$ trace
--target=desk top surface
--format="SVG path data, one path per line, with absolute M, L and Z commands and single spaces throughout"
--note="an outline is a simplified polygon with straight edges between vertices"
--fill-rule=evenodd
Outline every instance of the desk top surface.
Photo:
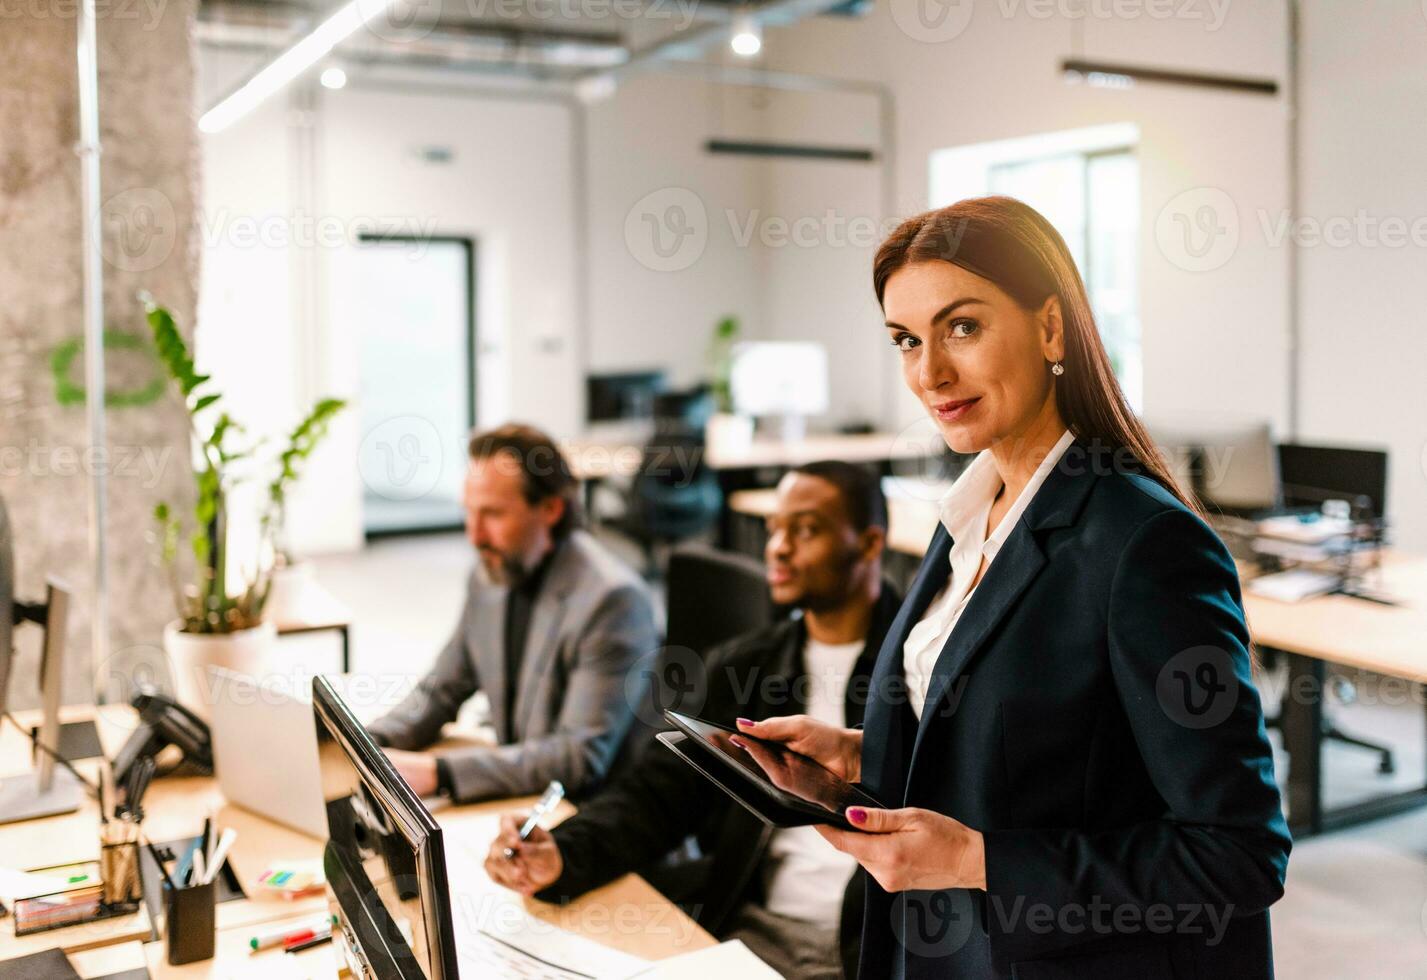
M 704 461 L 713 469 L 740 469 L 766 467 L 793 466 L 824 459 L 837 459 L 853 462 L 920 459 L 928 455 L 925 443 L 896 433 L 875 432 L 859 434 L 814 434 L 795 441 L 786 442 L 774 439 L 756 439 L 746 446 L 735 449 L 711 443 L 705 451 Z M 562 448 L 577 479 L 599 479 L 614 476 L 633 476 L 639 469 L 643 444 L 626 439 L 603 437 L 592 434 L 562 442 Z
M 1371 584 L 1398 600 L 1394 606 L 1350 597 L 1329 595 L 1292 603 L 1244 592 L 1244 605 L 1253 638 L 1258 644 L 1412 681 L 1427 683 L 1427 558 L 1394 552 L 1385 553 L 1380 572 L 1369 579 Z M 936 500 L 889 497 L 888 548 L 920 559 L 933 535 L 938 520 Z M 773 490 L 750 490 L 733 493 L 728 503 L 733 511 L 754 517 L 766 517 L 777 505 Z
M 138 945 L 134 940 L 149 933 L 146 914 L 16 938 L 6 923 L 0 923 L 0 961 L 58 945 L 72 953 L 82 952 L 83 973 L 93 976 L 124 969 L 137 950 L 154 979 L 257 976 L 273 980 L 337 976 L 331 944 L 292 956 L 277 950 L 249 956 L 246 942 L 256 925 L 309 918 L 326 910 L 323 896 L 293 901 L 260 896 L 254 882 L 272 863 L 321 859 L 323 842 L 226 803 L 212 777 L 155 779 L 145 799 L 145 837 L 159 842 L 199 834 L 205 815 L 216 812 L 218 825 L 239 831 L 228 859 L 250 898 L 217 905 L 218 951 L 214 959 L 182 967 L 167 966 L 162 941 Z M 436 810 L 435 815 L 445 833 L 454 904 L 477 898 L 487 910 L 508 906 L 624 952 L 654 960 L 714 944 L 706 932 L 638 876 L 627 875 L 562 907 L 523 898 L 490 882 L 481 868 L 486 848 L 496 832 L 500 814 L 531 805 L 532 799 L 513 799 Z M 77 813 L 0 826 L 0 867 L 23 869 L 96 858 L 98 851 L 98 809 L 88 798 Z M 111 756 L 135 725 L 135 713 L 124 704 L 104 707 L 70 706 L 61 711 L 65 722 L 95 718 L 102 744 Z M 11 725 L 0 728 L 0 776 L 30 769 L 29 740 Z M 586 929 L 585 922 L 633 923 L 625 929 Z M 76 763 L 87 779 L 96 776 L 96 762 Z M 36 712 L 17 712 L 21 724 L 37 723 Z

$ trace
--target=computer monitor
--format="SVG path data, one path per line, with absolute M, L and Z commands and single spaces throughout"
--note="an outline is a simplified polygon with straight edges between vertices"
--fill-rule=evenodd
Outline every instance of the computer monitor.
M 1270 424 L 1263 422 L 1213 422 L 1184 425 L 1150 425 L 1151 435 L 1179 478 L 1188 473 L 1193 491 L 1210 508 L 1230 515 L 1247 516 L 1275 509 L 1280 503 L 1278 457 Z
M 733 347 L 730 374 L 731 396 L 735 412 L 743 415 L 782 417 L 785 421 L 785 439 L 789 427 L 800 428 L 796 420 L 826 412 L 829 407 L 828 361 L 826 347 L 816 342 L 741 342 Z
M 372 976 L 386 980 L 457 980 L 458 971 L 442 833 L 430 814 L 326 679 L 318 676 L 312 683 L 319 767 L 329 838 L 323 853 L 329 904 L 335 923 L 333 936 L 354 976 Z
M 653 414 L 655 396 L 666 389 L 667 381 L 664 371 L 651 370 L 588 375 L 587 380 L 587 419 L 590 423 L 650 418 Z
M 1365 517 L 1380 518 L 1386 516 L 1388 469 L 1388 453 L 1381 450 L 1282 443 L 1279 447 L 1279 465 L 1285 506 L 1318 508 L 1326 500 L 1337 499 L 1349 501 L 1356 513 Z
M 13 624 L 27 620 L 44 626 L 40 670 L 42 718 L 38 731 L 32 736 L 51 751 L 37 750 L 35 771 L 0 779 L 0 824 L 62 814 L 77 810 L 83 797 L 83 786 L 67 768 L 58 768 L 53 753 L 59 750 L 61 739 L 59 712 L 61 706 L 66 632 L 70 592 L 62 583 L 52 578 L 47 581 L 46 598 L 42 604 L 26 604 L 10 600 Z M 13 645 L 2 654 L 4 682 L 7 688 L 13 652 Z M 8 710 L 7 692 L 0 687 L 0 710 Z

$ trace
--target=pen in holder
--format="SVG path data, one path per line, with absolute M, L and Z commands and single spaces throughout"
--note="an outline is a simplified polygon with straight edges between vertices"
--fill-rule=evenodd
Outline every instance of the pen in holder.
M 101 825 L 101 846 L 100 875 L 102 882 L 102 903 L 105 908 L 116 911 L 123 909 L 136 909 L 142 895 L 142 890 L 139 866 L 139 827 L 137 823 L 125 820 L 113 820 Z
M 165 914 L 164 930 L 168 964 L 175 966 L 213 958 L 216 938 L 215 915 L 216 882 L 212 881 L 178 888 L 169 880 L 162 885 Z

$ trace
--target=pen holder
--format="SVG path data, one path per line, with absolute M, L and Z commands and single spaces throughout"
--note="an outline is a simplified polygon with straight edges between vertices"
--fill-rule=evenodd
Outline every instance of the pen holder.
M 102 881 L 102 904 L 109 909 L 136 908 L 142 896 L 139 860 L 138 824 L 127 821 L 110 821 L 101 828 L 100 874 Z
M 216 881 L 205 884 L 176 888 L 165 882 L 163 889 L 165 916 L 165 938 L 168 964 L 174 966 L 213 958 L 216 938 L 215 913 Z

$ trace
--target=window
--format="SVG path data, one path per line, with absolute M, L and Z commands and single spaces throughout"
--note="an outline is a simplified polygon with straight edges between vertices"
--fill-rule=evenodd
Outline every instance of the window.
M 1060 231 L 1085 281 L 1092 309 L 1114 370 L 1134 410 L 1141 410 L 1143 377 L 1138 299 L 1138 270 L 1139 171 L 1132 147 L 1137 134 L 1133 127 L 1115 126 L 939 151 L 931 157 L 932 206 L 982 194 L 1002 194 L 1018 198 L 1040 211 Z

